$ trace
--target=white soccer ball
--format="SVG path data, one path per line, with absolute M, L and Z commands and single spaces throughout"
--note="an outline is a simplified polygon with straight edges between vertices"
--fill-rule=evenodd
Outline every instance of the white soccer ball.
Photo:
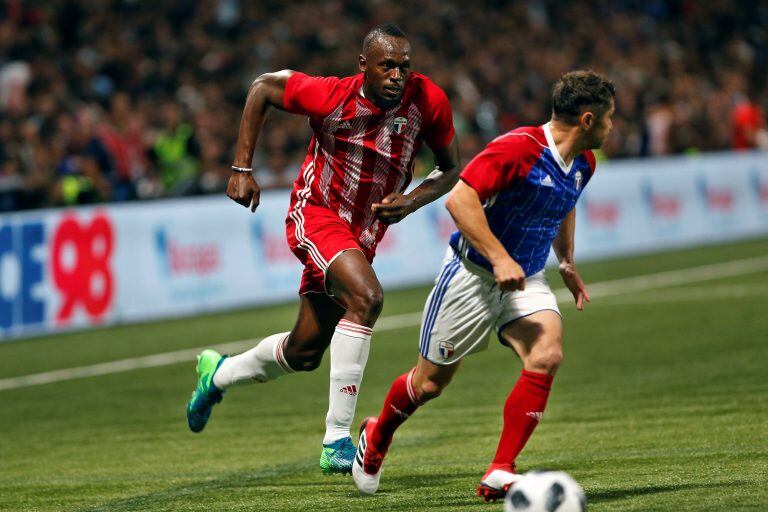
M 504 501 L 504 512 L 586 512 L 586 497 L 582 488 L 576 481 L 565 472 L 557 471 L 532 471 L 527 473 L 509 489 Z

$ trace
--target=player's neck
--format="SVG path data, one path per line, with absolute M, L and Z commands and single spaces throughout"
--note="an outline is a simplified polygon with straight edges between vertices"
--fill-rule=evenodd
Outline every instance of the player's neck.
M 578 126 L 571 126 L 552 119 L 549 124 L 551 135 L 556 147 L 564 162 L 568 165 L 585 149 L 580 146 L 580 130 Z

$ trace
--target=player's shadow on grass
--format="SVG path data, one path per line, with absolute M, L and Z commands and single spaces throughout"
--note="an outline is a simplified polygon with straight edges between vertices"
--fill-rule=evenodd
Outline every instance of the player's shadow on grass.
M 636 488 L 621 488 L 587 493 L 588 502 L 593 503 L 606 502 L 631 497 L 694 489 L 710 489 L 714 487 L 730 487 L 735 484 L 748 483 L 747 482 L 725 482 L 712 484 L 712 483 L 703 484 L 699 483 L 686 483 L 671 485 L 655 485 Z

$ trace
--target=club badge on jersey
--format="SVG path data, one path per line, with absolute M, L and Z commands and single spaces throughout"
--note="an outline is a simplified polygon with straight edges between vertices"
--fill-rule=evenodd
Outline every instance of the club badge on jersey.
M 404 117 L 396 117 L 394 120 L 394 129 L 395 133 L 399 135 L 402 134 L 404 130 L 407 123 L 407 119 Z
M 581 189 L 582 181 L 582 175 L 581 171 L 577 171 L 574 176 L 575 182 L 575 188 L 577 192 Z

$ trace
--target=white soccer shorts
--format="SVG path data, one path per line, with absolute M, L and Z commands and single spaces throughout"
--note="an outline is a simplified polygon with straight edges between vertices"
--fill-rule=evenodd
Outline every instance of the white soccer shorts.
M 501 342 L 501 332 L 510 322 L 543 310 L 552 310 L 560 314 L 556 301 L 543 270 L 526 278 L 525 291 L 504 292 L 499 289 L 492 274 L 470 262 L 462 261 L 450 248 L 443 262 L 443 267 L 427 300 L 423 313 L 420 336 L 420 354 L 429 361 L 439 365 L 449 365 L 457 362 L 466 355 L 487 349 L 489 336 L 493 328 Z

